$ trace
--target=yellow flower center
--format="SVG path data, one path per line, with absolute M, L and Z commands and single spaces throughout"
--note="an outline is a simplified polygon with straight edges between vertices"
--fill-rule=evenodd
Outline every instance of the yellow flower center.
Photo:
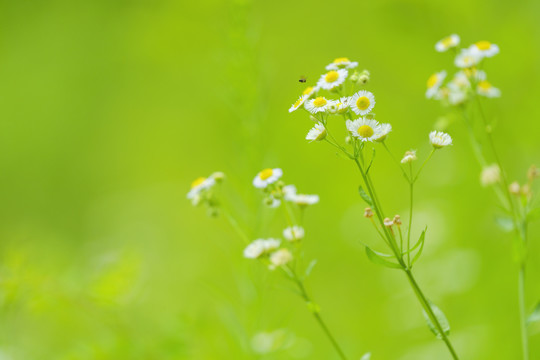
M 435 86 L 437 84 L 439 77 L 438 79 L 438 74 L 432 74 L 427 81 L 427 88 L 431 88 Z
M 483 90 L 489 90 L 487 89 L 491 88 L 491 84 L 488 81 L 484 80 L 478 83 L 478 87 L 479 87 Z
M 452 37 L 448 37 L 444 38 L 441 42 L 443 45 L 443 46 L 448 48 L 449 47 L 453 44 L 453 40 Z
M 325 76 L 325 80 L 327 83 L 331 83 L 336 81 L 337 80 L 339 76 L 338 72 L 333 70 L 333 71 L 328 72 Z
M 198 178 L 191 183 L 191 187 L 192 189 L 202 184 L 206 179 L 207 178 L 201 177 Z
M 364 96 L 360 97 L 359 97 L 356 102 L 356 106 L 361 110 L 366 110 L 370 105 L 370 101 L 368 97 Z
M 273 172 L 273 169 L 269 168 L 263 170 L 259 173 L 259 177 L 261 180 L 265 180 L 272 176 Z
M 488 41 L 480 41 L 475 44 L 478 49 L 482 51 L 484 51 L 490 49 L 491 45 L 492 44 Z
M 374 132 L 373 128 L 368 125 L 363 125 L 358 128 L 357 132 L 361 137 L 366 138 L 373 136 Z
M 302 94 L 304 95 L 308 95 L 309 94 L 313 91 L 313 87 L 309 87 L 305 89 Z
M 337 58 L 332 62 L 335 64 L 343 63 L 347 63 L 351 61 L 349 59 L 345 57 L 340 57 L 342 58 Z
M 303 99 L 301 98 L 299 98 L 294 104 L 293 106 L 296 108 L 297 107 L 301 104 Z
M 327 100 L 323 97 L 318 97 L 313 101 L 313 105 L 317 107 L 321 107 L 326 105 L 327 104 Z

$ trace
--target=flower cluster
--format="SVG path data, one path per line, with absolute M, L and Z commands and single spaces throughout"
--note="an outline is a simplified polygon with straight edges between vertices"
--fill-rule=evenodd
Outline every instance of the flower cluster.
M 433 74 L 428 78 L 427 83 L 426 98 L 439 100 L 446 104 L 454 106 L 460 105 L 466 103 L 469 99 L 475 95 L 493 98 L 501 95 L 500 90 L 492 85 L 487 79 L 486 72 L 480 69 L 484 59 L 492 57 L 499 53 L 499 46 L 488 41 L 479 41 L 466 48 L 457 49 L 460 43 L 460 37 L 454 34 L 441 40 L 435 44 L 435 49 L 439 52 L 445 52 L 451 49 L 455 55 L 454 64 L 458 70 L 451 79 L 445 83 L 448 74 L 444 70 Z
M 298 194 L 295 185 L 287 185 L 282 181 L 280 179 L 283 174 L 282 170 L 279 168 L 266 168 L 258 173 L 253 180 L 253 185 L 257 188 L 261 189 L 265 195 L 264 202 L 268 206 L 273 208 L 278 207 L 281 205 L 282 200 L 288 201 L 296 204 L 300 206 L 305 206 L 318 203 L 319 199 L 318 195 L 314 195 Z
M 217 215 L 217 207 L 218 203 L 215 196 L 214 190 L 214 186 L 218 183 L 222 182 L 225 178 L 225 174 L 221 172 L 215 172 L 207 177 L 200 177 L 195 180 L 191 183 L 191 189 L 187 194 L 187 198 L 191 201 L 193 206 L 197 206 L 204 203 L 207 207 L 210 215 Z
M 326 141 L 343 150 L 329 131 L 329 120 L 331 116 L 341 117 L 345 120 L 344 127 L 347 131 L 346 142 L 354 147 L 355 157 L 363 143 L 374 142 L 384 143 L 393 126 L 387 123 L 378 123 L 373 112 L 376 102 L 374 94 L 362 88 L 369 80 L 369 71 L 365 70 L 361 72 L 355 71 L 350 75 L 349 71 L 359 66 L 357 62 L 352 62 L 347 58 L 337 58 L 325 68 L 329 71 L 321 75 L 316 85 L 307 87 L 297 101 L 290 107 L 289 113 L 302 108 L 310 114 L 310 118 L 317 123 L 307 133 L 306 140 L 312 141 Z M 438 149 L 452 144 L 452 140 L 449 135 L 441 132 L 431 132 L 429 136 L 430 141 L 434 148 Z M 278 169 L 267 169 L 262 171 L 254 181 L 264 187 L 265 181 L 274 181 L 273 174 L 279 174 Z M 439 89 L 446 74 L 442 72 L 430 80 L 437 89 L 432 91 L 434 96 Z M 408 151 L 401 163 L 408 163 L 416 159 L 416 151 Z M 271 197 L 267 203 L 280 205 L 274 202 L 275 197 Z M 449 40 L 446 44 L 453 44 Z

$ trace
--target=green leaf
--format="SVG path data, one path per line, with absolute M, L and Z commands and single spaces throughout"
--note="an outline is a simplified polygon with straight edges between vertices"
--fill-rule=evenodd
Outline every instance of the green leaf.
M 498 225 L 500 229 L 506 232 L 510 232 L 514 230 L 514 225 L 513 221 L 511 217 L 501 216 L 496 216 L 495 219 L 496 224 Z
M 305 271 L 305 277 L 308 277 L 317 263 L 317 260 L 315 259 L 313 259 L 308 265 Z
M 374 251 L 367 246 L 365 246 L 365 251 L 367 256 L 369 260 L 376 264 L 391 268 L 395 268 L 399 269 L 403 268 L 398 264 L 385 259 L 385 257 L 392 258 L 393 258 L 393 256 L 377 252 Z
M 361 359 L 359 360 L 371 360 L 371 353 L 369 352 L 365 354 L 361 357 Z
M 366 193 L 361 185 L 359 187 L 359 193 L 362 198 L 368 205 L 372 206 L 373 204 L 371 197 Z
M 420 257 L 424 247 L 425 234 L 427 230 L 427 226 L 423 231 L 417 243 L 417 245 L 420 245 L 420 247 L 413 259 L 412 262 L 413 265 Z M 416 248 L 416 245 L 415 246 Z
M 430 301 L 428 300 L 431 308 L 445 335 L 449 335 L 450 331 L 450 326 L 448 321 L 442 310 Z M 442 339 L 442 336 L 437 326 L 433 323 L 431 319 L 425 310 L 423 310 L 423 314 L 426 320 L 427 324 L 430 329 L 437 337 L 437 338 Z
M 540 302 L 538 302 L 538 303 L 533 311 L 529 316 L 527 319 L 527 324 L 530 324 L 536 322 L 540 322 Z
M 376 151 L 375 147 L 373 147 L 373 151 L 371 159 L 369 164 L 366 170 L 366 174 L 368 174 L 371 167 L 373 163 L 375 157 Z

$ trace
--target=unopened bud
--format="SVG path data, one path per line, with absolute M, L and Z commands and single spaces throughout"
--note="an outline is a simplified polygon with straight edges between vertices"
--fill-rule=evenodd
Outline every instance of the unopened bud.
M 350 79 L 352 82 L 356 82 L 359 81 L 360 75 L 357 70 L 351 75 Z
M 529 199 L 532 197 L 532 192 L 530 186 L 527 184 L 526 184 L 522 186 L 521 191 L 524 196 Z
M 226 177 L 224 173 L 222 172 L 216 172 L 211 175 L 214 180 L 219 183 L 223 181 L 225 178 Z
M 393 220 L 393 221 L 396 225 L 400 226 L 402 223 L 400 216 L 401 215 L 395 215 L 395 216 Z
M 538 168 L 534 164 L 529 167 L 527 175 L 529 180 L 529 181 L 533 181 L 536 178 L 540 176 L 540 172 Z
M 500 169 L 498 165 L 497 164 L 493 164 L 484 168 L 481 173 L 480 179 L 481 183 L 483 186 L 487 186 L 495 184 L 499 182 L 500 180 Z
M 364 217 L 369 218 L 373 217 L 373 213 L 371 208 L 370 207 L 366 207 L 368 208 L 365 208 Z
M 519 195 L 521 189 L 519 183 L 516 181 L 509 185 L 509 190 L 511 194 L 515 195 Z
M 390 218 L 385 218 L 383 222 L 386 227 L 390 227 L 394 224 L 393 220 L 389 219 Z
M 318 123 L 319 121 L 317 118 L 312 115 L 310 115 L 310 120 L 312 120 L 314 122 Z
M 350 144 L 349 145 L 352 143 L 352 138 L 351 136 L 347 136 L 345 139 L 346 144 Z

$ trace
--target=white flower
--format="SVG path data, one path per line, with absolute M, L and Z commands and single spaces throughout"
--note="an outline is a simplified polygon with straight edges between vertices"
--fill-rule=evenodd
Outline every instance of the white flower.
M 252 242 L 244 249 L 243 253 L 244 257 L 249 258 L 255 259 L 276 249 L 280 246 L 281 241 L 278 239 L 268 238 L 270 239 L 257 239 Z
M 322 75 L 321 76 L 317 84 L 317 86 L 323 89 L 330 90 L 342 84 L 346 79 L 348 75 L 348 71 L 344 69 L 337 70 L 331 70 L 327 73 Z
M 326 66 L 326 70 L 337 70 L 341 68 L 345 68 L 349 69 L 354 68 L 358 66 L 358 62 L 351 62 L 348 58 L 344 57 L 340 58 L 337 58 L 330 64 Z
M 373 94 L 369 91 L 361 90 L 352 96 L 350 100 L 350 106 L 353 111 L 358 115 L 363 115 L 367 114 L 372 110 L 375 105 L 375 98 Z
M 480 178 L 481 183 L 483 186 L 487 186 L 495 184 L 499 182 L 500 180 L 500 169 L 498 165 L 497 164 L 493 164 L 491 165 L 486 167 L 482 170 Z
M 404 157 L 402 158 L 401 163 L 405 164 L 406 163 L 410 163 L 415 160 L 417 159 L 416 154 L 416 150 L 408 150 L 410 151 L 406 151 Z
M 445 78 L 447 74 L 444 70 L 443 71 L 436 73 L 433 74 L 428 78 L 427 83 L 426 98 L 430 99 L 436 96 L 437 93 Z
M 324 140 L 327 134 L 326 130 L 323 124 L 319 123 L 317 123 L 313 128 L 309 130 L 308 134 L 306 136 L 306 140 L 317 141 L 319 141 Z
M 266 197 L 265 204 L 271 208 L 276 208 L 280 206 L 281 204 L 281 200 L 277 199 L 273 196 L 271 196 L 267 198 Z
M 297 194 L 297 188 L 293 185 L 288 185 L 283 187 L 284 199 L 288 201 L 293 202 L 300 206 L 304 206 L 311 205 L 315 204 L 319 202 L 319 196 L 315 195 Z
M 346 126 L 353 136 L 360 139 L 362 141 L 369 141 L 371 142 L 379 138 L 382 130 L 380 124 L 375 120 L 367 119 L 363 117 L 353 121 L 349 120 L 346 121 Z
M 307 101 L 305 105 L 306 110 L 313 114 L 315 114 L 319 112 L 323 112 L 327 110 L 329 104 L 329 100 L 321 96 L 318 97 Z
M 456 34 L 452 34 L 452 35 L 442 39 L 436 43 L 435 48 L 438 52 L 444 52 L 451 48 L 456 47 L 459 45 L 460 41 L 460 37 Z
M 293 257 L 291 253 L 288 249 L 284 248 L 282 248 L 270 254 L 270 263 L 271 261 L 270 269 L 274 269 L 277 267 L 285 265 L 293 259 Z
M 268 168 L 263 170 L 257 174 L 253 181 L 253 185 L 257 188 L 265 188 L 270 184 L 274 183 L 275 182 L 281 177 L 283 173 L 281 169 L 277 168 L 271 169 L 272 168 Z
M 213 176 L 207 177 L 209 178 L 200 177 L 195 180 L 191 183 L 191 188 L 186 197 L 191 200 L 194 205 L 198 204 L 200 200 L 200 194 L 201 192 L 210 188 L 215 185 L 215 180 Z
M 435 149 L 439 149 L 446 146 L 452 145 L 452 138 L 447 133 L 436 131 L 432 131 L 429 135 L 430 142 Z
M 309 95 L 301 95 L 298 100 L 289 108 L 289 112 L 292 112 L 296 110 L 301 106 L 303 105 L 305 101 L 309 98 Z
M 305 232 L 303 227 L 298 226 L 294 225 L 296 226 L 288 227 L 283 230 L 283 235 L 287 240 L 292 241 L 300 240 L 304 238 Z
M 492 98 L 495 97 L 500 97 L 501 93 L 499 89 L 494 87 L 486 80 L 481 80 L 477 85 L 477 94 Z
M 341 97 L 337 103 L 337 112 L 338 114 L 342 114 L 346 112 L 349 108 L 351 103 L 351 97 Z
M 303 92 L 302 95 L 308 95 L 308 97 L 309 97 L 315 93 L 319 91 L 319 87 L 317 86 L 309 86 L 311 87 L 307 87 Z
M 454 62 L 457 67 L 462 68 L 469 68 L 475 66 L 481 61 L 482 57 L 482 56 L 476 53 L 471 52 L 469 49 L 462 49 L 461 51 L 456 57 Z
M 391 132 L 392 131 L 392 127 L 390 124 L 386 123 L 382 123 L 381 125 L 380 123 L 380 130 L 377 137 L 376 139 L 375 137 L 375 141 L 379 142 L 383 142 L 386 138 L 390 131 Z
M 495 44 L 490 43 L 492 42 L 486 41 L 479 41 L 469 47 L 470 52 L 478 56 L 483 57 L 492 57 L 499 53 L 499 47 Z

